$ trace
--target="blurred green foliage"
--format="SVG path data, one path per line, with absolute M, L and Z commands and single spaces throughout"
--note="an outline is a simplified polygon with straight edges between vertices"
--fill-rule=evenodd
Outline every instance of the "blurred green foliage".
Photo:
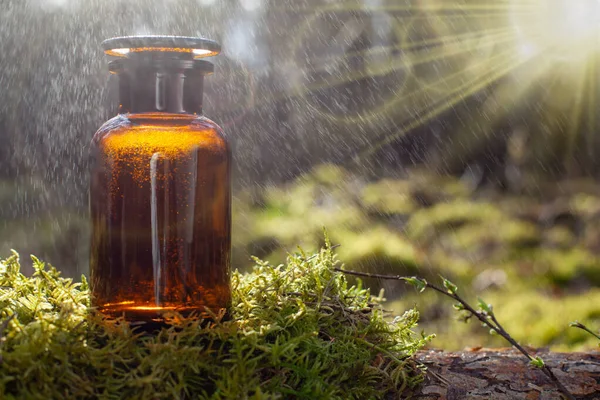
M 600 313 L 600 223 L 600 188 L 586 181 L 561 182 L 518 195 L 487 188 L 476 190 L 456 177 L 435 175 L 414 170 L 401 179 L 385 179 L 372 183 L 337 166 L 323 165 L 283 186 L 269 187 L 240 194 L 235 201 L 234 249 L 238 263 L 255 253 L 277 263 L 298 244 L 311 249 L 321 245 L 321 228 L 326 226 L 347 269 L 381 273 L 422 276 L 433 281 L 442 275 L 457 283 L 467 298 L 483 297 L 495 304 L 499 318 L 516 339 L 526 344 L 568 350 L 596 347 L 594 338 L 567 326 L 575 319 L 596 327 Z M 384 286 L 389 303 L 387 309 L 401 309 L 417 304 L 423 313 L 422 326 L 438 335 L 432 346 L 452 349 L 482 345 L 506 345 L 498 338 L 490 336 L 477 324 L 461 325 L 447 300 L 430 294 L 419 295 L 397 282 L 366 279 L 366 284 L 375 290 Z

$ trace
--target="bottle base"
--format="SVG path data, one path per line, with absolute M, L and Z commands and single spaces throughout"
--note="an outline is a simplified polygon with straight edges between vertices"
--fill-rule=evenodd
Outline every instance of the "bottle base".
M 202 326 L 206 323 L 226 321 L 231 319 L 230 314 L 226 308 L 221 308 L 217 310 L 210 310 L 195 308 L 187 308 L 134 306 L 132 307 L 108 307 L 100 309 L 99 312 L 105 316 L 112 319 L 123 318 L 125 322 L 129 324 L 132 329 L 138 332 L 154 333 L 166 328 L 174 326 L 180 326 L 185 319 L 191 319 L 200 320 Z

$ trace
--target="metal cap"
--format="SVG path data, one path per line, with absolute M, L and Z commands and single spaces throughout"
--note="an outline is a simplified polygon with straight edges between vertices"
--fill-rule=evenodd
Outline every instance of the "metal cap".
M 209 39 L 197 37 L 150 35 L 132 36 L 119 37 L 108 39 L 102 42 L 102 48 L 107 55 L 117 57 L 127 57 L 131 54 L 139 53 L 152 52 L 179 53 L 195 59 L 206 57 L 214 56 L 220 53 L 222 47 L 216 42 Z

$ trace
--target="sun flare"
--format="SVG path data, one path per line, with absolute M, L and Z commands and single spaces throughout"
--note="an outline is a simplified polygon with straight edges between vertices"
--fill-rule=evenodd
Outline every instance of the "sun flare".
M 545 49 L 556 56 L 580 61 L 598 51 L 600 43 L 600 0 L 537 0 L 533 3 L 534 7 L 529 14 L 518 12 L 519 8 L 518 4 L 522 4 L 519 0 L 515 0 L 511 10 L 511 20 L 518 31 L 523 45 L 539 49 Z
M 569 124 L 555 128 L 575 134 L 583 127 L 580 122 L 595 106 L 597 59 L 600 53 L 600 0 L 406 0 L 354 0 L 349 2 L 330 3 L 315 9 L 307 9 L 291 41 L 299 73 L 290 82 L 291 96 L 302 100 L 321 118 L 349 129 L 358 125 L 375 127 L 383 119 L 391 120 L 396 130 L 392 133 L 387 129 L 374 136 L 360 156 L 371 153 L 435 118 L 482 91 L 491 91 L 489 104 L 469 113 L 470 125 L 466 129 L 479 130 L 492 129 L 493 123 L 530 95 L 533 87 L 541 85 L 549 92 L 541 100 L 549 103 L 540 105 L 540 119 L 546 114 L 565 114 Z M 587 130 L 595 130 L 595 123 L 588 117 Z

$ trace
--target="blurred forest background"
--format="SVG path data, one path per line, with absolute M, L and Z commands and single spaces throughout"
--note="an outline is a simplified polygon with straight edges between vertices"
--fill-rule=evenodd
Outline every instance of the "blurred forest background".
M 0 0 L 0 255 L 7 256 L 11 248 L 46 259 L 70 276 L 87 273 L 88 231 L 88 145 L 95 130 L 116 112 L 116 92 L 99 43 L 109 37 L 136 34 L 171 34 L 209 37 L 223 43 L 223 54 L 216 59 L 216 74 L 206 79 L 205 114 L 224 128 L 233 146 L 235 164 L 233 268 L 249 269 L 251 254 L 279 263 L 298 245 L 311 252 L 322 243 L 322 227 L 326 227 L 338 249 L 340 259 L 349 268 L 380 273 L 415 274 L 434 280 L 441 274 L 456 282 L 468 298 L 479 296 L 496 305 L 498 317 L 519 341 L 563 350 L 594 347 L 592 338 L 566 326 L 575 319 L 600 328 L 600 160 L 598 59 L 600 46 L 600 2 L 593 0 L 350 0 Z M 448 348 L 502 344 L 476 324 L 460 324 L 449 302 L 387 282 L 365 281 L 376 292 L 384 286 L 389 308 L 398 313 L 415 305 L 422 313 L 422 329 L 439 334 L 433 346 Z

